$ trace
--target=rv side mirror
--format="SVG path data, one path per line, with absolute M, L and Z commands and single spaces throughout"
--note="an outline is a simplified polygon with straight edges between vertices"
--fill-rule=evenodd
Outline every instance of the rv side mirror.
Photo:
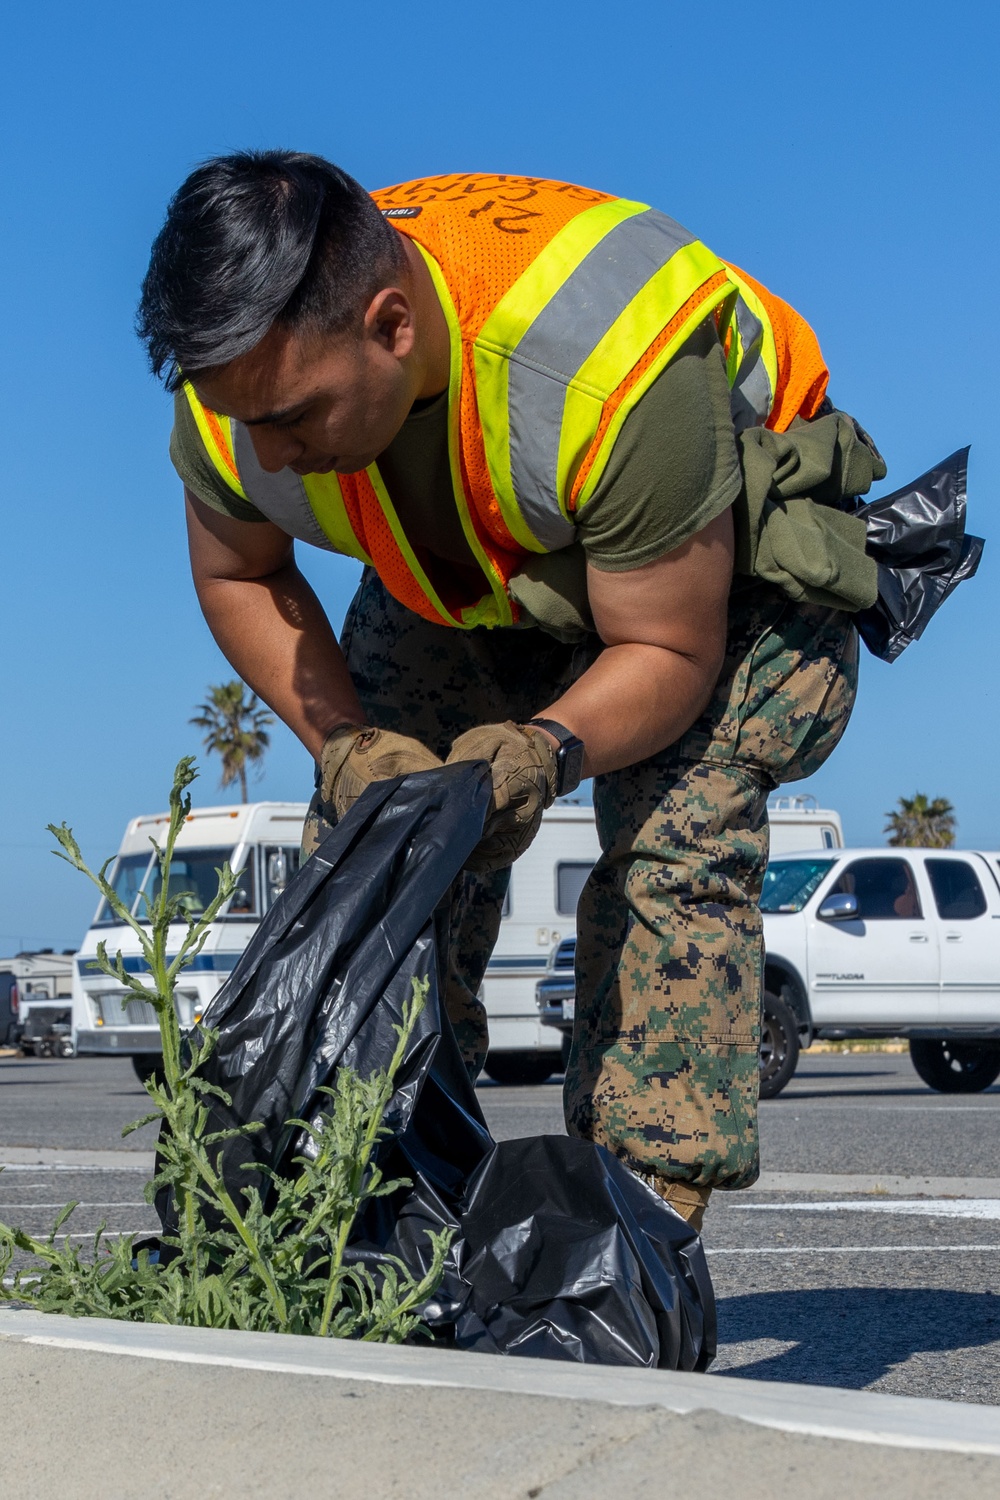
M 859 914 L 859 905 L 857 897 L 852 894 L 836 894 L 828 897 L 819 910 L 818 915 L 820 919 L 828 921 L 842 921 L 857 918 Z
M 268 881 L 272 888 L 279 889 L 284 887 L 287 882 L 288 876 L 287 858 L 283 850 L 279 850 L 271 853 L 268 858 L 267 869 Z

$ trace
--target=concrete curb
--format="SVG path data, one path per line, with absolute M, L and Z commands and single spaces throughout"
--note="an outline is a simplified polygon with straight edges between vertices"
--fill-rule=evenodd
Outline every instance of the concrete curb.
M 801 1434 L 898 1447 L 1000 1456 L 1000 1408 L 828 1388 L 672 1372 L 563 1364 L 415 1347 L 398 1347 L 273 1334 L 256 1334 L 73 1318 L 4 1309 L 0 1313 L 0 1340 L 139 1358 L 387 1384 L 456 1388 L 599 1402 L 625 1406 L 658 1406 L 679 1414 L 705 1409 L 763 1426 Z

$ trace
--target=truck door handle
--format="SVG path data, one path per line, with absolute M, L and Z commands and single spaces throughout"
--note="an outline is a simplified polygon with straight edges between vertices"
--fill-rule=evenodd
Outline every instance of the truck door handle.
M 916 943 L 927 943 L 929 940 L 927 934 L 910 934 L 910 941 Z
M 946 941 L 953 943 L 957 943 L 962 941 L 962 936 L 959 934 L 950 934 L 946 934 Z

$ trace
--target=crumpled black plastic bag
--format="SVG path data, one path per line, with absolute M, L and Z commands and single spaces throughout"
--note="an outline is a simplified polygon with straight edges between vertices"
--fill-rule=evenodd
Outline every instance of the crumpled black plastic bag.
M 352 1232 L 351 1256 L 376 1265 L 391 1253 L 417 1271 L 428 1262 L 427 1230 L 449 1226 L 456 1231 L 442 1286 L 424 1315 L 438 1339 L 463 1349 L 662 1368 L 705 1369 L 715 1353 L 715 1300 L 700 1239 L 682 1218 L 601 1147 L 559 1136 L 493 1143 L 441 1002 L 439 962 L 445 951 L 450 889 L 480 837 L 491 790 L 483 763 L 468 763 L 374 784 L 291 881 L 203 1018 L 221 1036 L 204 1074 L 230 1094 L 233 1109 L 215 1108 L 213 1127 L 260 1121 L 261 1132 L 225 1143 L 222 1173 L 234 1197 L 251 1180 L 267 1193 L 261 1164 L 285 1171 L 303 1144 L 289 1117 L 314 1118 L 324 1106 L 319 1091 L 343 1064 L 365 1074 L 388 1065 L 413 976 L 429 979 L 429 992 L 399 1073 L 386 1119 L 392 1130 L 378 1157 L 387 1178 L 406 1175 L 413 1186 L 371 1202 Z M 156 1204 L 167 1233 L 175 1211 L 167 1193 Z
M 968 446 L 950 456 L 916 480 L 893 493 L 867 503 L 856 502 L 852 512 L 865 519 L 867 530 L 866 552 L 878 562 L 878 597 L 875 604 L 855 616 L 859 632 L 871 652 L 889 663 L 922 634 L 931 618 L 958 584 L 976 574 L 984 544 L 983 539 L 965 533 Z

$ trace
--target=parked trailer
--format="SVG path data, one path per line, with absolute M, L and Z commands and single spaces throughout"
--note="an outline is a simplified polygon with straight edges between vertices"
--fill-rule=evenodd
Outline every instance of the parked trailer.
M 819 807 L 815 798 L 807 794 L 776 798 L 768 807 L 770 830 L 770 856 L 802 850 L 813 850 L 844 847 L 843 829 L 839 812 Z
M 10 958 L 0 958 L 0 1046 L 19 1046 L 28 1053 L 66 1055 L 71 1049 L 69 1043 L 71 994 L 74 962 L 72 954 L 57 954 L 49 949 L 35 952 L 22 952 Z

